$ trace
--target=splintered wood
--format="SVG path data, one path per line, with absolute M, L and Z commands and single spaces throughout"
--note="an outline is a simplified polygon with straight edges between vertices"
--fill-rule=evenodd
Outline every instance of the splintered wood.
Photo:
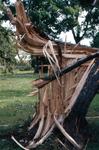
M 49 61 L 52 61 L 51 65 L 48 65 L 48 73 L 51 74 L 55 74 L 55 79 L 48 81 L 50 80 L 43 80 L 42 78 L 33 82 L 34 84 L 35 85 L 40 85 L 37 86 L 38 90 L 32 94 L 38 94 L 39 101 L 37 107 L 36 112 L 29 128 L 29 132 L 36 129 L 35 135 L 31 141 L 28 141 L 27 146 L 21 145 L 12 135 L 12 139 L 22 148 L 26 150 L 28 150 L 36 147 L 44 142 L 49 136 L 52 132 L 55 127 L 59 128 L 60 131 L 66 139 L 78 149 L 81 149 L 81 145 L 80 145 L 67 133 L 63 127 L 64 120 L 68 116 L 76 102 L 77 98 L 79 95 L 84 86 L 92 68 L 93 64 L 95 63 L 95 59 L 87 62 L 73 69 L 67 73 L 61 74 L 61 72 L 62 68 L 67 67 L 79 61 L 81 58 L 86 57 L 91 54 L 97 52 L 97 49 L 94 49 L 78 45 L 68 44 L 66 42 L 65 51 L 64 48 L 64 43 L 52 41 L 47 37 L 45 36 L 42 37 L 40 33 L 37 29 L 37 28 L 33 26 L 29 19 L 26 15 L 23 4 L 20 0 L 17 0 L 15 5 L 16 9 L 16 17 L 14 17 L 10 9 L 6 7 L 7 13 L 11 22 L 16 28 L 17 42 L 17 46 L 23 50 L 34 55 L 39 55 L 43 56 L 43 51 L 46 45 L 51 44 L 45 50 L 47 57 Z M 59 77 L 57 73 L 57 68 L 61 76 Z M 40 72 L 40 75 L 43 75 L 42 69 Z M 59 53 L 59 50 L 62 55 L 60 57 Z M 42 83 L 43 81 L 43 86 L 40 86 L 41 82 Z M 58 62 L 55 65 L 54 62 Z

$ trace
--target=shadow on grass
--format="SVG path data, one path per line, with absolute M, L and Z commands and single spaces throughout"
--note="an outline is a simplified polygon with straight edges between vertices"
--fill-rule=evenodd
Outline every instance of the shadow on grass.
M 88 144 L 87 150 L 99 150 L 99 117 L 98 119 L 96 118 L 91 118 L 87 120 L 89 121 L 88 122 L 91 130 L 91 135 L 90 140 Z
M 87 146 L 86 150 L 99 150 L 99 120 L 93 119 L 92 120 L 88 120 L 90 126 L 93 134 L 92 135 L 90 140 Z M 63 148 L 62 145 L 61 145 L 55 140 L 55 136 L 53 134 L 44 142 L 46 143 L 44 143 L 40 146 L 39 146 L 34 150 L 67 150 Z M 14 150 L 12 149 L 17 150 L 22 150 L 11 140 L 7 140 L 1 139 L 0 142 L 0 148 L 3 150 Z

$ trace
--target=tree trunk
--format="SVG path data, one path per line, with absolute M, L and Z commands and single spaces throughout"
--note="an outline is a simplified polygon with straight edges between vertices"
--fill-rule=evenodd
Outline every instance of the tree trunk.
M 86 115 L 88 111 L 89 106 L 93 99 L 99 88 L 99 59 L 94 65 L 91 71 L 83 88 L 79 95 L 75 104 L 71 112 L 68 117 L 64 121 L 64 125 L 63 125 L 65 129 L 75 140 L 78 144 L 82 145 L 82 148 L 80 149 L 83 149 L 90 137 L 90 134 L 88 124 L 86 119 Z M 78 148 L 74 148 L 74 146 L 67 141 L 68 140 L 64 138 L 63 135 L 57 134 L 58 138 L 61 139 L 62 142 L 66 144 L 69 150 L 74 150 Z M 57 133 L 55 129 L 55 134 L 59 133 L 59 130 Z

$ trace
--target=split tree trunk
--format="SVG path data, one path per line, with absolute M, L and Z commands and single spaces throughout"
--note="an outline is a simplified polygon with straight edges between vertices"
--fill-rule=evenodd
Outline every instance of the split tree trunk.
M 82 78 L 82 69 L 86 69 L 81 67 L 80 68 L 81 71 L 79 75 L 79 68 L 78 71 L 78 75 L 76 70 L 73 74 L 68 74 L 67 79 L 63 77 L 64 81 L 64 85 L 69 84 L 68 85 L 68 87 L 64 86 L 65 88 L 63 91 L 59 86 L 57 82 L 51 86 L 47 87 L 49 92 L 48 93 L 46 88 L 44 92 L 43 89 L 39 89 L 41 90 L 39 98 L 40 98 L 40 103 L 38 107 L 36 116 L 33 121 L 30 127 L 30 132 L 31 130 L 33 138 L 28 140 L 25 147 L 22 148 L 25 149 L 30 149 L 34 148 L 39 145 L 49 136 L 53 129 L 56 126 L 61 129 L 58 131 L 56 135 L 60 138 L 62 142 L 66 144 L 69 150 L 75 149 L 73 146 L 83 149 L 83 148 L 85 144 L 88 139 L 88 135 L 87 122 L 85 118 L 90 104 L 97 91 L 98 88 L 99 90 L 99 60 L 96 61 L 90 71 L 90 67 L 88 67 L 84 74 Z M 7 13 L 12 24 L 16 26 L 17 30 L 17 34 L 18 40 L 17 44 L 19 48 L 24 48 L 22 49 L 34 55 L 43 55 L 44 49 L 45 47 L 46 49 L 46 53 L 47 55 L 51 54 L 56 59 L 55 55 L 58 54 L 59 48 L 59 44 L 54 41 L 53 41 L 49 43 L 48 39 L 44 37 L 42 37 L 37 29 L 32 26 L 30 21 L 26 15 L 23 4 L 22 4 L 20 0 L 16 0 L 16 17 L 14 17 L 10 9 L 7 8 Z M 77 46 L 70 46 L 66 44 L 66 51 L 64 51 L 64 44 L 60 43 L 61 47 L 61 53 L 66 55 L 69 54 L 69 55 L 76 54 L 81 54 L 79 55 L 85 54 L 89 55 L 90 53 L 97 52 L 97 49 L 93 49 Z M 62 120 L 62 125 L 60 125 L 60 120 L 59 120 L 62 115 L 64 116 L 65 114 L 65 120 Z M 75 80 L 80 82 L 75 82 L 74 83 L 73 75 L 74 75 L 75 78 L 75 74 L 79 77 Z M 68 73 L 66 71 L 67 68 L 60 73 L 61 77 L 64 73 Z M 54 80 L 57 78 L 55 76 L 51 76 L 50 81 Z M 69 135 L 67 138 L 70 142 L 66 141 L 66 136 L 68 131 Z M 65 63 L 67 64 L 69 58 L 66 57 Z M 83 83 L 82 84 L 79 90 L 77 83 L 79 86 L 79 83 Z M 74 88 L 74 94 L 70 91 L 69 90 L 71 89 Z M 20 146 L 20 143 L 19 143 L 12 137 L 15 142 Z M 70 79 L 72 80 L 73 80 L 73 84 L 72 85 Z M 60 131 L 64 134 L 60 135 Z M 67 132 L 64 131 L 64 127 L 65 129 Z M 98 54 L 97 58 L 98 56 L 99 58 L 99 52 Z M 65 111 L 65 109 L 67 110 L 69 111 Z M 94 58 L 96 57 L 91 56 Z M 70 78 L 69 75 L 72 77 Z M 63 55 L 62 58 L 63 60 Z M 77 67 L 80 65 L 76 66 Z M 69 68 L 70 70 L 70 65 Z M 49 83 L 48 81 L 47 84 Z M 71 142 L 72 144 L 69 143 Z M 48 53 L 49 50 L 49 54 Z
M 63 125 L 65 129 L 75 140 L 78 144 L 82 145 L 82 149 L 84 149 L 84 147 L 86 144 L 89 139 L 90 141 L 90 134 L 88 124 L 86 119 L 86 115 L 88 111 L 89 106 L 93 99 L 99 88 L 99 60 L 97 60 L 96 65 L 95 63 L 87 79 L 83 89 L 81 91 L 73 108 L 71 112 L 67 118 L 65 120 Z M 73 145 L 68 142 L 63 136 L 64 135 L 57 134 L 60 131 L 56 132 L 57 130 L 56 128 L 55 133 L 62 142 L 66 144 L 68 149 L 70 150 L 74 150 L 78 148 L 74 148 Z

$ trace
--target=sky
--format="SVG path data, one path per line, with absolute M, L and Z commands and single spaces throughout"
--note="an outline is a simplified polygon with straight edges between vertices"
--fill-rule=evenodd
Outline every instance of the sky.
M 11 3 L 15 3 L 16 0 L 10 0 Z
M 65 40 L 68 44 L 68 42 L 71 43 L 75 44 L 75 41 L 71 31 L 65 33 L 63 32 L 61 32 L 60 36 L 60 40 L 64 41 L 65 43 Z M 85 38 L 79 43 L 82 45 L 90 46 L 90 42 L 93 40 Z
M 60 40 L 61 38 L 65 43 L 65 41 L 68 42 L 75 44 L 75 42 L 74 38 L 72 34 L 72 31 L 71 31 L 64 33 L 65 32 L 61 32 L 60 36 Z M 81 23 L 85 21 L 85 15 L 86 17 L 87 13 L 86 11 L 82 11 L 84 12 L 79 16 L 78 20 L 80 25 L 83 24 Z M 81 40 L 80 44 L 90 46 L 90 44 L 92 41 L 91 37 L 90 39 L 86 38 L 82 39 L 84 40 Z

